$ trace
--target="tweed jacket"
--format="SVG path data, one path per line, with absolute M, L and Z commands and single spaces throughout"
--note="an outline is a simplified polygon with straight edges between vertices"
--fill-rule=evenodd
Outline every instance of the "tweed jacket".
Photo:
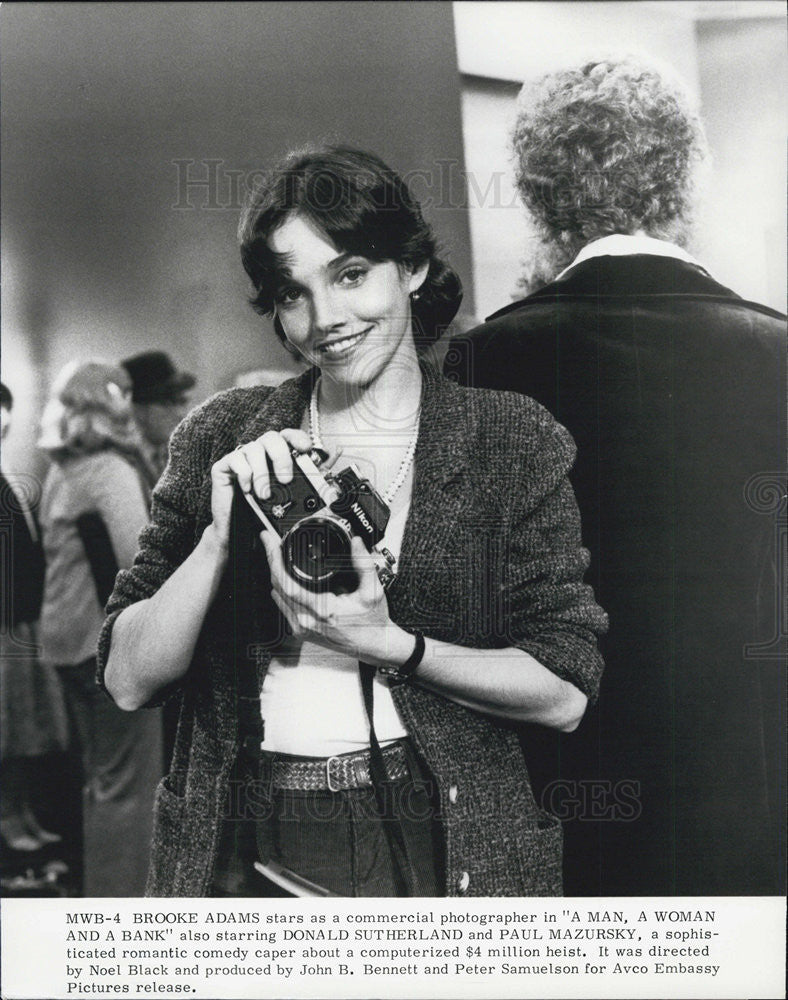
M 607 671 L 603 695 L 569 739 L 544 731 L 531 743 L 529 762 L 533 783 L 600 792 L 597 804 L 578 795 L 565 824 L 565 891 L 572 896 L 785 894 L 785 636 L 779 594 L 785 530 L 786 382 L 786 317 L 764 305 L 744 300 L 694 264 L 670 257 L 637 254 L 588 258 L 522 301 L 509 305 L 452 345 L 453 374 L 464 383 L 496 390 L 516 390 L 542 403 L 573 435 L 579 455 L 570 475 L 581 511 L 584 542 L 593 554 L 591 583 L 612 624 L 601 645 Z
M 602 667 L 595 640 L 607 621 L 582 578 L 589 560 L 580 543 L 579 517 L 566 474 L 575 456 L 571 438 L 542 407 L 517 395 L 462 389 L 424 364 L 420 434 L 414 461 L 414 485 L 396 578 L 387 593 L 391 617 L 400 625 L 469 649 L 517 645 L 594 699 Z M 188 896 L 208 893 L 226 804 L 246 726 L 250 723 L 280 626 L 264 573 L 249 573 L 232 557 L 221 590 L 207 614 L 190 669 L 180 685 L 182 706 L 171 773 L 159 787 L 149 894 Z M 537 806 L 515 732 L 505 723 L 408 683 L 393 686 L 394 701 L 410 737 L 437 784 L 446 849 L 446 895 L 552 895 L 561 893 L 561 824 Z M 168 466 L 154 494 L 152 517 L 133 568 L 117 579 L 99 649 L 100 668 L 106 661 L 114 619 L 125 606 L 151 595 L 189 554 L 210 522 L 210 465 L 225 453 L 268 430 L 300 425 L 315 374 L 308 372 L 274 390 L 262 387 L 221 392 L 187 417 L 172 439 Z

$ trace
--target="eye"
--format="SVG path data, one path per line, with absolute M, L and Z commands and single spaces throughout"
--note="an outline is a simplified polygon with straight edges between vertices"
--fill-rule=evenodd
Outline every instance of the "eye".
M 344 269 L 339 276 L 340 283 L 344 285 L 354 285 L 361 282 L 368 272 L 368 268 L 358 265 L 353 265 Z
M 288 286 L 277 290 L 275 300 L 278 305 L 286 306 L 291 305 L 298 301 L 302 295 L 302 290 L 295 286 Z

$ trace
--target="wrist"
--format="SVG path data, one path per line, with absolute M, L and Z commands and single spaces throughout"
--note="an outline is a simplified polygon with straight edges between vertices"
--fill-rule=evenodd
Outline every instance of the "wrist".
M 378 666 L 378 672 L 383 676 L 399 682 L 412 679 L 419 667 L 425 655 L 426 645 L 423 634 L 418 631 L 411 633 L 401 630 L 408 640 L 405 648 L 408 655 L 403 659 L 401 655 L 391 659 L 386 663 Z
M 211 522 L 205 529 L 203 533 L 198 547 L 202 550 L 209 559 L 219 564 L 223 564 L 227 560 L 229 549 L 228 539 L 223 537 L 217 529 L 215 522 Z

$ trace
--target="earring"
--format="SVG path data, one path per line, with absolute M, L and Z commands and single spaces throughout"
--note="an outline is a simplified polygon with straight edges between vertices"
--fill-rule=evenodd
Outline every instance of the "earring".
M 413 301 L 417 301 L 420 297 L 420 292 L 417 290 L 410 293 L 410 296 Z

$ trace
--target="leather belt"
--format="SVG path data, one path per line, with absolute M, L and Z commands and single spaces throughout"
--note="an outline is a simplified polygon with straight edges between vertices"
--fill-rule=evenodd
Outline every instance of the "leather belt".
M 272 788 L 308 791 L 340 791 L 373 786 L 369 768 L 370 755 L 368 750 L 333 756 L 326 758 L 299 758 L 287 757 L 264 751 L 261 758 L 261 779 L 269 781 Z M 383 757 L 389 779 L 397 780 L 409 775 L 406 751 L 401 742 L 396 742 L 383 749 Z

